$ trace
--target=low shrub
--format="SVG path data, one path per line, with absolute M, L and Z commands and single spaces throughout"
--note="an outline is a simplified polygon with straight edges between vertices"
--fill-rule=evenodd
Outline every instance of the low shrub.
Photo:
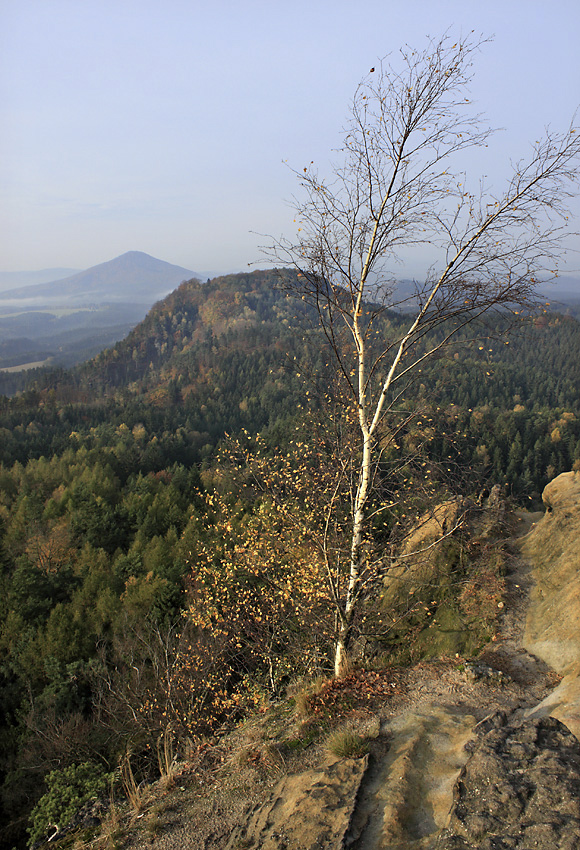
M 89 801 L 97 798 L 104 792 L 112 778 L 111 774 L 105 773 L 101 767 L 89 762 L 85 762 L 78 765 L 73 764 L 66 768 L 52 771 L 46 778 L 47 791 L 38 802 L 31 814 L 31 825 L 28 830 L 30 836 L 28 844 L 31 846 L 46 835 L 51 828 L 59 831 L 70 822 L 81 808 Z

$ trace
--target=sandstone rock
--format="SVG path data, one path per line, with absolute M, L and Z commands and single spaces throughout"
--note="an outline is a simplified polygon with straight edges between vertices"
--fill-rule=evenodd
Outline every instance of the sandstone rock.
M 509 725 L 487 732 L 476 747 L 455 787 L 455 803 L 448 829 L 441 836 L 437 846 L 441 850 L 512 850 L 558 850 L 580 848 L 580 743 L 564 725 L 553 717 L 526 721 L 519 726 Z
M 269 800 L 249 814 L 243 826 L 234 832 L 224 850 L 235 850 L 239 848 L 253 848 L 261 850 L 334 850 L 339 847 L 342 838 L 349 824 L 360 782 L 368 764 L 368 756 L 357 759 L 343 759 L 329 758 L 326 764 L 318 769 L 284 777 L 274 788 Z
M 561 475 L 548 484 L 542 496 L 548 511 L 523 540 L 522 553 L 533 565 L 534 587 L 532 591 L 525 629 L 524 644 L 527 650 L 543 660 L 564 677 L 558 688 L 532 712 L 533 716 L 555 716 L 567 725 L 576 735 L 580 735 L 580 472 L 569 472 Z

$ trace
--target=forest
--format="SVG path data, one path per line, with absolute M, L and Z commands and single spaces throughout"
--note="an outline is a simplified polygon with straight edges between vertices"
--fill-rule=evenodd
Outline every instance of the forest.
M 1 374 L 0 433 L 0 772 L 4 848 L 23 847 L 42 836 L 40 811 L 48 777 L 89 771 L 90 782 L 103 785 L 129 759 L 136 776 L 149 779 L 159 772 L 159 745 L 170 736 L 177 749 L 234 721 L 282 693 L 291 677 L 330 673 L 336 624 L 319 545 L 322 538 L 340 541 L 344 518 L 335 512 L 331 531 L 322 523 L 330 501 L 348 501 L 348 488 L 336 491 L 332 472 L 341 461 L 348 436 L 340 388 L 325 341 L 310 307 L 284 290 L 292 271 L 282 270 L 225 276 L 208 282 L 188 281 L 156 306 L 123 341 L 70 371 L 36 371 L 27 377 Z M 403 430 L 381 459 L 376 501 L 392 505 L 371 528 L 374 547 L 392 547 L 393 516 L 409 529 L 429 506 L 453 495 L 475 500 L 498 483 L 515 504 L 538 509 L 543 486 L 559 473 L 580 467 L 580 325 L 575 318 L 540 311 L 509 327 L 505 315 L 488 318 L 476 340 L 459 335 L 445 355 L 427 363 L 416 379 Z M 360 647 L 372 644 L 374 656 L 386 665 L 402 658 L 401 648 L 385 624 L 388 611 L 370 596 L 356 628 Z M 381 315 L 381 335 L 396 337 L 406 319 L 399 311 Z

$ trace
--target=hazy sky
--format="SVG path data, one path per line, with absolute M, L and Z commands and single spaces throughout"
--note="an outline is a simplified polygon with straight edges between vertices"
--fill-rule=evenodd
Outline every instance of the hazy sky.
M 494 38 L 477 60 L 472 95 L 494 126 L 507 128 L 494 141 L 485 169 L 498 189 L 510 158 L 524 157 L 546 124 L 563 129 L 580 103 L 580 3 L 576 0 L 396 0 L 143 0 L 0 0 L 0 270 L 23 270 L 62 266 L 84 268 L 136 249 L 190 269 L 220 271 L 243 269 L 260 258 L 258 233 L 291 234 L 293 217 L 285 201 L 294 193 L 296 180 L 283 161 L 299 169 L 313 159 L 323 172 L 339 142 L 355 85 L 381 57 L 394 52 L 404 43 L 423 48 L 427 35 L 483 33 Z M 570 255 L 567 268 L 580 269 L 580 254 Z M 580 231 L 580 203 L 575 202 L 576 224 Z

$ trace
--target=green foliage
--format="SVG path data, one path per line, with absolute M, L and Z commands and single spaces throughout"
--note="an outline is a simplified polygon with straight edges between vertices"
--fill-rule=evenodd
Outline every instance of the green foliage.
M 106 773 L 99 767 L 89 762 L 85 762 L 79 765 L 73 764 L 64 769 L 51 771 L 46 778 L 47 791 L 41 798 L 32 812 L 31 819 L 29 846 L 45 836 L 51 827 L 59 829 L 67 825 L 84 804 L 102 794 L 112 779 L 112 775 Z
M 465 529 L 437 544 L 423 556 L 419 555 L 401 570 L 395 570 L 385 580 L 381 596 L 382 604 L 392 620 L 391 627 L 378 637 L 374 647 L 386 663 L 404 664 L 433 658 L 476 655 L 492 637 L 495 630 L 498 608 L 505 595 L 506 554 L 500 542 L 489 542 L 490 527 L 478 528 L 478 516 L 472 514 Z M 503 538 L 505 529 L 497 529 Z
M 333 551 L 332 575 L 343 575 L 342 523 L 349 509 L 350 460 L 336 450 L 346 423 L 323 343 L 305 307 L 279 292 L 274 272 L 223 277 L 208 284 L 186 283 L 156 307 L 125 341 L 74 371 L 34 375 L 35 386 L 10 399 L 0 397 L 0 767 L 3 776 L 29 776 L 31 800 L 45 770 L 95 756 L 112 765 L 131 739 L 148 771 L 155 771 L 155 743 L 170 725 L 177 739 L 240 713 L 299 674 L 315 674 L 326 668 L 335 625 L 325 583 L 324 544 Z M 548 314 L 505 342 L 487 341 L 505 329 L 503 318 L 490 319 L 480 345 L 457 345 L 450 357 L 425 366 L 416 385 L 414 416 L 393 441 L 385 428 L 379 490 L 367 547 L 380 554 L 395 544 L 393 527 L 411 528 L 424 508 L 424 495 L 442 490 L 477 494 L 493 483 L 503 483 L 518 501 L 535 502 L 551 476 L 580 465 L 580 323 Z M 417 619 L 409 621 L 422 651 L 476 649 L 488 622 L 502 578 L 485 553 L 468 553 L 474 569 L 464 574 L 457 543 L 450 542 L 441 554 L 440 587 L 416 595 Z M 338 457 L 343 471 L 334 526 L 325 529 L 325 497 L 334 493 L 330 472 Z M 378 648 L 392 661 L 408 634 L 396 624 Z M 385 626 L 368 607 L 360 630 L 369 641 Z M 381 329 L 395 338 L 402 321 L 401 315 L 384 314 Z M 329 392 L 335 405 L 326 405 L 327 431 L 315 424 Z M 15 822 L 22 814 L 24 792 L 5 816 Z M 301 406 L 307 392 L 314 400 L 308 421 Z M 224 434 L 238 435 L 237 449 L 225 449 Z M 473 644 L 443 642 L 471 632 Z M 461 600 L 455 594 L 457 581 L 464 581 Z M 408 509 L 388 507 L 401 498 Z

